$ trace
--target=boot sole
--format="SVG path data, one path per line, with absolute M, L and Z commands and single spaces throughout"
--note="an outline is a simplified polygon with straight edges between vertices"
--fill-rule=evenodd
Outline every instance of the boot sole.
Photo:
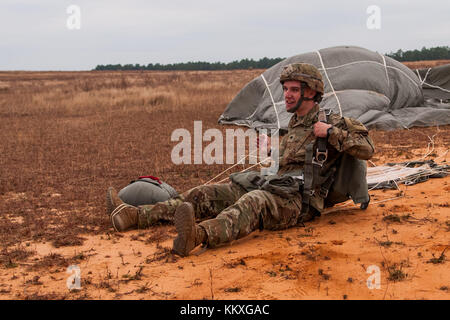
M 179 206 L 176 211 L 174 218 L 174 222 L 176 230 L 178 234 L 173 243 L 173 248 L 174 252 L 183 257 L 189 255 L 189 252 L 193 250 L 195 246 L 195 218 L 194 211 L 191 204 L 185 203 Z

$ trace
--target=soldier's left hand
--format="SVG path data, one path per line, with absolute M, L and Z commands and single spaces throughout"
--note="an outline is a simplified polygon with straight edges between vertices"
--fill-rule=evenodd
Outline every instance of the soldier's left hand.
M 327 137 L 327 130 L 333 125 L 322 122 L 319 121 L 314 124 L 314 134 L 316 137 L 325 138 Z

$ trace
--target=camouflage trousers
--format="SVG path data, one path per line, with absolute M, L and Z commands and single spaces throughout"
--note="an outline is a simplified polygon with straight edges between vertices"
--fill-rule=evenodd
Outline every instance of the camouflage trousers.
M 152 205 L 140 206 L 139 227 L 144 228 L 159 220 L 173 221 L 176 208 L 185 201 L 193 204 L 195 211 L 196 219 L 202 221 L 198 224 L 204 228 L 208 236 L 208 246 L 213 247 L 241 238 L 258 229 L 278 230 L 288 228 L 296 225 L 301 209 L 301 193 L 295 194 L 289 199 L 283 198 L 263 190 L 256 190 L 248 192 L 236 185 L 230 183 L 201 186 L 192 189 L 177 198 Z
M 246 191 L 241 187 L 231 184 L 215 184 L 204 186 L 199 186 L 189 190 L 175 198 L 172 198 L 166 201 L 157 203 L 153 205 L 145 205 L 139 206 L 139 228 L 146 228 L 160 221 L 173 221 L 176 209 L 180 205 L 184 202 L 189 202 L 193 204 L 195 211 L 197 221 L 199 221 L 217 216 L 223 210 L 238 200 Z

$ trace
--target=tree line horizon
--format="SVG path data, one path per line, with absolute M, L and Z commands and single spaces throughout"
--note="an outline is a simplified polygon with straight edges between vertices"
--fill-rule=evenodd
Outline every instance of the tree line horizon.
M 166 71 L 179 70 L 177 71 L 196 70 L 226 70 L 249 69 L 267 69 L 285 59 L 280 57 L 274 58 L 269 58 L 265 57 L 258 60 L 250 59 L 246 58 L 239 61 L 237 60 L 228 63 L 218 62 L 205 62 L 203 61 L 174 63 L 170 64 L 150 63 L 146 65 L 134 64 L 116 64 L 98 65 L 92 70 L 99 71 L 124 70 L 145 70 Z M 422 50 L 410 50 L 404 51 L 400 49 L 395 52 L 386 53 L 385 55 L 401 62 L 412 61 L 450 59 L 450 46 L 439 46 L 430 48 L 422 47 Z

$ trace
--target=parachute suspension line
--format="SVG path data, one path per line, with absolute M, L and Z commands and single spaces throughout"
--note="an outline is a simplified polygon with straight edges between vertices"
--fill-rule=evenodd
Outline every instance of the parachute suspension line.
M 424 84 L 429 73 L 431 69 L 432 68 L 429 68 L 426 73 L 424 78 L 423 79 L 422 81 L 421 79 L 421 85 L 423 85 Z M 418 71 L 417 72 L 418 74 Z
M 273 96 L 269 86 L 263 74 L 261 74 L 261 77 L 269 93 L 276 116 L 277 120 L 277 129 L 275 132 L 275 134 L 279 132 L 281 127 L 280 125 L 280 121 L 279 116 Z M 207 185 L 213 181 L 217 178 L 238 165 L 242 162 L 243 165 L 245 160 L 248 157 L 252 157 L 254 153 L 258 151 L 258 149 L 255 149 L 254 151 L 240 159 L 237 163 L 225 170 L 221 172 L 213 178 L 211 179 L 202 185 Z M 244 172 L 258 165 L 266 160 L 271 157 L 269 157 L 265 159 L 248 168 L 242 170 L 239 172 Z M 218 182 L 219 183 L 220 183 L 230 178 L 226 178 Z
M 419 80 L 421 83 L 422 85 L 422 80 L 418 69 L 415 70 L 418 76 Z
M 208 181 L 202 185 L 207 185 L 214 180 L 228 171 L 242 163 L 243 165 L 246 158 L 258 158 L 258 156 L 254 156 L 254 152 L 255 154 L 258 150 L 258 148 L 257 147 L 254 151 L 245 156 L 241 158 L 238 162 L 227 169 L 221 172 L 213 178 Z M 264 159 L 251 166 L 248 168 L 242 170 L 239 172 L 244 172 L 250 169 L 271 158 L 272 157 L 268 157 Z M 228 179 L 228 177 L 224 179 L 216 183 L 220 183 Z M 278 129 L 274 132 L 276 133 L 280 130 Z
M 258 151 L 258 149 L 255 149 L 254 151 L 240 159 L 238 162 L 227 169 L 221 172 L 213 178 L 208 181 L 202 185 L 207 185 L 213 181 L 217 178 L 225 173 L 238 165 L 242 162 L 243 165 L 244 163 L 246 158 L 252 156 L 253 156 L 254 153 Z M 272 103 L 277 119 L 277 124 L 278 128 L 276 132 L 280 131 L 280 124 L 278 112 L 275 103 L 272 93 L 268 84 L 263 74 L 261 74 L 261 78 L 262 78 L 269 93 Z M 228 179 L 228 177 L 218 182 L 219 183 L 224 181 Z M 249 168 L 245 169 L 239 172 L 243 172 L 249 169 Z M 256 164 L 257 165 L 261 163 L 263 161 L 261 161 Z M 255 165 L 250 167 L 251 168 L 255 166 Z
M 356 61 L 348 63 L 333 67 L 329 67 L 325 69 L 329 70 L 336 69 L 344 67 L 355 64 L 368 63 L 376 64 L 382 66 L 384 65 L 379 62 L 375 61 Z M 386 68 L 391 69 L 393 69 L 401 73 L 408 79 L 412 82 L 418 87 L 421 86 L 416 81 L 412 79 L 404 72 L 400 69 L 396 67 L 388 66 L 386 64 Z
M 240 171 L 240 172 L 244 172 L 249 170 L 250 169 L 251 169 L 256 166 L 257 166 L 263 162 L 271 158 L 269 157 L 266 158 L 251 166 L 247 168 Z M 225 178 L 217 182 L 217 183 L 221 183 L 229 179 L 229 177 L 228 177 L 226 178 Z
M 442 91 L 450 93 L 450 90 L 445 89 L 441 87 L 433 85 L 430 84 L 425 82 L 424 84 L 432 88 L 438 89 Z
M 446 92 L 450 92 L 450 90 L 445 89 L 438 86 L 434 86 L 424 81 L 427 80 L 428 74 L 431 70 L 431 68 L 428 68 L 427 73 L 426 73 L 424 78 L 422 79 L 420 76 L 419 70 L 417 68 L 416 70 L 417 76 L 418 76 L 420 81 L 420 85 L 423 86 L 425 84 L 430 87 L 433 88 L 441 90 Z
M 324 64 L 323 61 L 322 57 L 319 51 L 317 50 L 316 52 L 318 55 L 323 69 L 326 77 L 336 99 L 338 104 L 340 116 L 342 117 L 343 116 L 340 101 L 329 78 Z
M 385 56 L 379 53 L 380 56 L 382 57 L 384 66 L 385 67 L 385 71 L 388 87 L 388 88 L 390 87 L 390 83 L 388 73 L 386 61 Z
M 277 118 L 277 122 L 278 130 L 280 130 L 280 122 L 278 112 L 275 103 L 274 99 L 269 86 L 263 74 L 261 74 L 261 77 L 263 80 L 269 93 L 275 112 Z
M 420 83 L 423 87 L 424 84 L 432 88 L 438 89 L 443 91 L 445 92 L 449 92 L 450 94 L 450 90 L 445 89 L 441 87 L 433 85 L 430 84 L 425 82 L 428 75 L 431 69 L 432 68 L 429 68 L 426 73 L 423 79 L 421 77 L 418 69 L 415 70 L 419 78 L 420 82 Z
M 202 185 L 207 185 L 212 181 L 226 172 L 237 166 L 244 160 L 252 154 L 255 152 L 252 152 L 252 153 L 241 158 L 237 163 L 225 170 L 221 172 L 213 178 L 208 181 Z M 243 161 L 242 165 L 244 163 Z

